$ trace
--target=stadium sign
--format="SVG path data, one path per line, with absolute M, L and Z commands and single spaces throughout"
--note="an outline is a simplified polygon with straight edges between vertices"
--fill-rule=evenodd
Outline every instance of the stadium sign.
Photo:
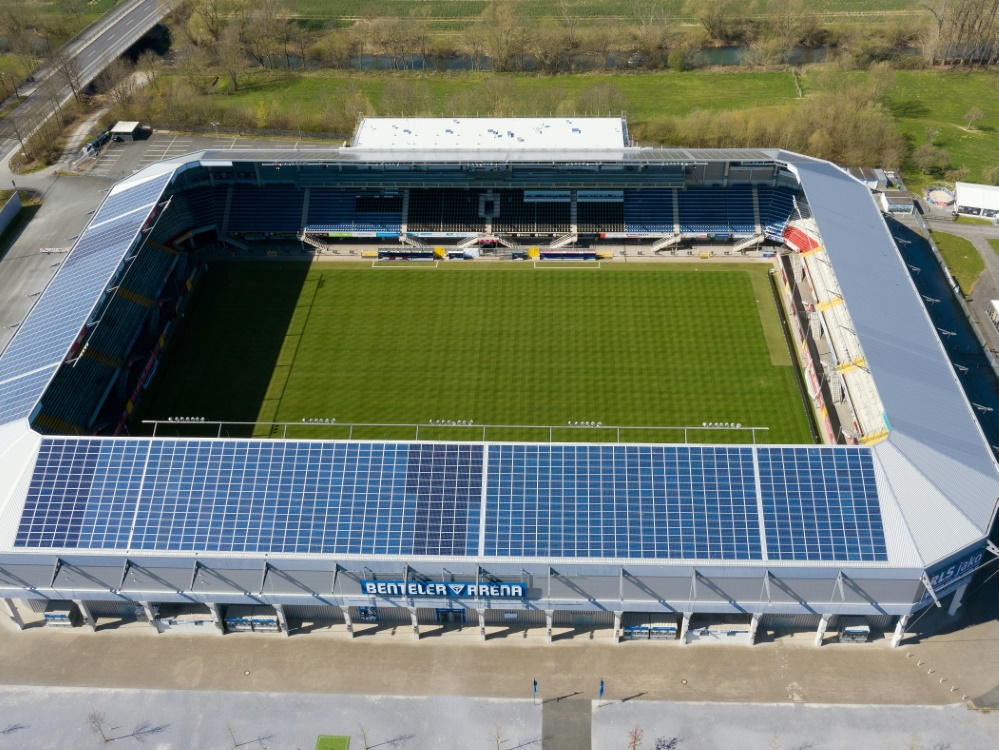
M 984 556 L 984 550 L 979 549 L 958 560 L 945 568 L 936 570 L 929 578 L 930 583 L 937 598 L 941 598 L 962 583 L 967 582 L 965 579 L 971 574 L 976 571 Z M 927 589 L 920 601 L 919 606 L 927 604 L 932 600 L 932 596 Z
M 479 583 L 469 582 L 395 581 L 380 580 L 376 581 L 360 580 L 361 588 L 365 595 L 424 597 L 475 598 L 527 598 L 527 585 L 522 583 L 494 582 Z

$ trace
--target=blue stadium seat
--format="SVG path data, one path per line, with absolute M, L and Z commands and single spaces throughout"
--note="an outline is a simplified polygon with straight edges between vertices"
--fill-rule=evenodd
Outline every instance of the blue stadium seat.
M 265 188 L 260 188 L 253 185 L 237 184 L 233 186 L 226 231 L 231 232 L 298 232 L 301 228 L 301 221 L 304 199 L 304 191 L 296 187 L 288 185 L 270 185 Z
M 330 188 L 312 188 L 310 193 L 306 227 L 307 231 L 321 233 L 334 232 L 373 232 L 398 234 L 401 230 L 402 217 L 401 212 L 401 196 L 380 196 L 376 193 L 369 195 L 353 190 Z
M 674 230 L 673 209 L 673 191 L 669 189 L 649 189 L 645 190 L 626 190 L 624 197 L 624 217 L 625 231 L 629 233 L 661 233 L 672 234 Z

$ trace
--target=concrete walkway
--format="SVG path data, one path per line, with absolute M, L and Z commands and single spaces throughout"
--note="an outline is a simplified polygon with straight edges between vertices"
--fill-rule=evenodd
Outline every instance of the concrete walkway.
M 644 750 L 855 750 L 862 747 L 895 750 L 987 750 L 999 745 L 999 715 L 969 711 L 960 706 L 932 707 L 729 704 L 574 699 L 535 705 L 530 697 L 498 700 L 428 696 L 416 698 L 393 696 L 322 696 L 303 694 L 54 689 L 19 686 L 0 690 L 0 746 L 28 750 L 36 748 L 155 748 L 159 750 L 234 750 L 312 750 L 319 734 L 349 736 L 352 750 L 441 750 L 625 750 L 633 733 L 641 735 Z

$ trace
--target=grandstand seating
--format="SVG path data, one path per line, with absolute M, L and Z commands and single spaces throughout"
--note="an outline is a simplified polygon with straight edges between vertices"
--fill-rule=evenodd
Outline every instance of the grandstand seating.
M 485 220 L 479 213 L 480 191 L 453 189 L 411 189 L 409 195 L 407 226 L 408 232 L 430 232 L 481 233 L 485 231 Z
M 42 402 L 42 410 L 35 420 L 35 427 L 43 432 L 84 434 L 89 431 L 91 418 L 103 402 L 118 370 L 125 362 L 161 292 L 170 271 L 180 256 L 165 243 L 174 235 L 191 226 L 193 218 L 183 196 L 175 196 L 156 223 L 155 227 L 138 250 L 134 250 L 113 292 L 95 316 L 97 320 L 82 343 L 70 356 L 74 364 L 59 369 Z
M 209 185 L 187 189 L 183 195 L 186 199 L 192 218 L 193 227 L 204 228 L 214 226 L 221 229 L 224 216 L 225 199 L 228 189 L 224 186 L 214 188 Z
M 494 231 L 527 234 L 561 234 L 569 232 L 571 228 L 571 205 L 567 202 L 529 202 L 524 200 L 524 192 L 520 190 L 499 190 L 494 192 L 499 196 L 499 214 L 492 221 Z
M 783 237 L 788 243 L 801 252 L 806 252 L 820 246 L 819 243 L 811 238 L 808 234 L 794 226 L 787 226 L 784 230 Z
M 342 189 L 313 187 L 310 192 L 306 226 L 307 231 L 320 233 L 335 232 L 373 232 L 398 234 L 401 230 L 402 218 L 402 193 L 386 195 L 372 191 L 368 193 Z M 298 217 L 302 214 L 300 205 Z M 296 231 L 298 221 L 296 216 Z
M 271 185 L 264 187 L 245 184 L 235 184 L 232 188 L 232 197 L 230 202 L 228 220 L 225 230 L 229 232 L 298 232 L 301 228 L 301 221 L 304 199 L 304 191 L 291 185 Z
M 622 201 L 605 202 L 581 201 L 577 203 L 577 231 L 583 233 L 599 233 L 614 232 L 619 233 L 625 231 L 625 222 L 624 205 Z
M 742 236 L 750 237 L 756 234 L 756 222 L 753 204 L 753 190 L 751 186 L 733 186 L 726 189 L 726 214 L 728 226 L 732 234 L 738 237 Z
M 624 231 L 631 233 L 656 233 L 673 234 L 675 229 L 674 220 L 673 189 L 649 189 L 645 190 L 625 190 L 623 209 Z
M 759 198 L 760 216 L 766 238 L 776 242 L 782 242 L 783 233 L 793 211 L 795 198 L 794 193 L 782 188 L 758 187 L 757 191 Z

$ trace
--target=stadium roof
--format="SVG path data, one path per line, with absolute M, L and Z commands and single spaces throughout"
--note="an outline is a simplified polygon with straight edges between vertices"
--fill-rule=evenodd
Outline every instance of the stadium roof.
M 353 140 L 353 149 L 481 150 L 490 151 L 535 149 L 554 151 L 621 148 L 628 146 L 626 122 L 621 118 L 383 118 L 367 117 L 360 123 Z
M 832 164 L 782 151 L 649 149 L 580 152 L 590 161 L 614 153 L 618 158 L 667 162 L 714 161 L 780 161 L 796 174 L 806 194 L 885 408 L 888 439 L 874 446 L 485 446 L 447 444 L 439 465 L 432 444 L 85 438 L 44 438 L 31 430 L 28 420 L 58 366 L 118 272 L 157 202 L 176 173 L 190 168 L 243 161 L 289 163 L 340 160 L 394 161 L 396 151 L 205 151 L 153 165 L 115 185 L 0 358 L 0 553 L 64 549 L 125 552 L 136 548 L 176 554 L 208 549 L 233 554 L 421 555 L 590 560 L 624 559 L 671 562 L 843 565 L 922 568 L 983 540 L 992 522 L 999 490 L 996 461 L 869 189 Z M 322 514 L 285 520 L 279 535 L 272 518 L 263 539 L 253 502 L 305 492 L 310 487 L 337 488 L 329 473 L 338 451 L 377 451 L 396 482 L 327 496 Z M 510 504 L 505 484 L 549 464 L 564 466 L 564 450 L 606 476 L 612 501 L 577 492 L 571 541 L 540 494 Z M 696 504 L 690 518 L 658 518 L 643 493 L 663 488 Z M 401 526 L 383 529 L 362 522 L 372 497 L 399 503 Z M 449 456 L 465 456 L 466 480 L 463 497 L 437 482 Z M 507 151 L 502 154 L 566 162 L 578 155 Z M 439 500 L 455 512 L 465 502 L 464 527 L 446 523 Z M 433 151 L 431 162 L 465 161 L 467 154 Z M 516 538 L 503 539 L 502 529 L 519 526 Z M 537 452 L 525 463 L 516 451 Z M 566 478 L 566 485 L 579 489 L 578 478 Z

